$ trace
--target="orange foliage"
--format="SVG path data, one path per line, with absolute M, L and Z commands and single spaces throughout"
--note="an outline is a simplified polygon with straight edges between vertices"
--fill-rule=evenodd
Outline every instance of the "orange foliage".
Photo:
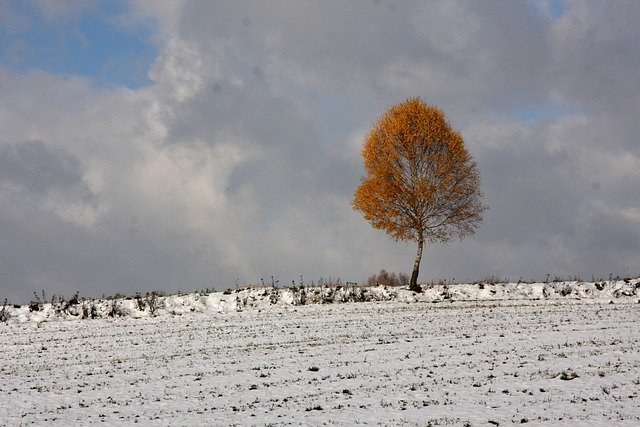
M 389 109 L 373 126 L 365 140 L 362 152 L 366 175 L 354 194 L 353 207 L 364 214 L 373 227 L 384 230 L 396 240 L 413 240 L 419 242 L 419 255 L 421 256 L 423 242 L 446 241 L 453 237 L 462 238 L 474 233 L 482 220 L 482 213 L 488 208 L 483 204 L 476 165 L 465 147 L 461 135 L 450 127 L 442 110 L 426 104 L 419 98 L 412 98 Z

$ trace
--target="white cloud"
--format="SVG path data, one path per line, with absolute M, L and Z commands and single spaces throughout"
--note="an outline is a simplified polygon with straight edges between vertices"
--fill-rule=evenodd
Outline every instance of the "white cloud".
M 189 42 L 176 38 L 169 41 L 163 52 L 161 53 L 149 74 L 150 78 L 158 85 L 157 90 L 179 102 L 183 102 L 192 97 L 203 89 L 204 81 L 204 74 L 208 73 L 207 79 L 214 78 L 220 75 L 218 71 L 205 66 L 202 54 L 193 46 Z

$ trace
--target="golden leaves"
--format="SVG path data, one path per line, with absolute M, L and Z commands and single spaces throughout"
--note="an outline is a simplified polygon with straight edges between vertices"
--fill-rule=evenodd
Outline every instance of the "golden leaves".
M 362 154 L 366 174 L 354 195 L 353 207 L 361 212 L 373 227 L 384 230 L 394 238 L 402 240 L 414 240 L 445 241 L 454 236 L 461 238 L 474 232 L 482 219 L 482 214 L 487 207 L 482 203 L 482 193 L 479 187 L 479 175 L 460 134 L 452 129 L 443 111 L 436 107 L 427 105 L 420 98 L 412 98 L 400 104 L 393 106 L 378 119 L 365 139 Z

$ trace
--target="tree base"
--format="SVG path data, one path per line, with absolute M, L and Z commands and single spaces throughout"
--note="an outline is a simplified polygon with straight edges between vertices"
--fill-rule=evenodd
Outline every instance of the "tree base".
M 418 284 L 414 285 L 410 285 L 408 289 L 417 293 L 421 293 L 422 291 L 422 287 Z

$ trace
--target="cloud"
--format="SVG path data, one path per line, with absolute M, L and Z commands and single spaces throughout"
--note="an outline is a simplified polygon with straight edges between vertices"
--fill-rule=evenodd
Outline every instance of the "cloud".
M 40 141 L 28 141 L 0 147 L 0 180 L 24 189 L 28 192 L 42 193 L 51 189 L 72 187 L 82 182 L 82 173 L 76 159 L 62 151 L 51 151 Z
M 482 123 L 465 131 L 468 138 L 473 138 L 479 145 L 477 160 L 483 173 L 483 182 L 488 203 L 491 207 L 477 239 L 490 247 L 499 243 L 505 248 L 496 252 L 507 257 L 494 261 L 495 270 L 511 276 L 525 275 L 538 276 L 545 271 L 551 275 L 576 274 L 605 277 L 610 273 L 627 271 L 637 264 L 639 238 L 633 233 L 624 238 L 611 227 L 614 221 L 620 229 L 632 230 L 634 202 L 640 194 L 634 183 L 640 178 L 639 170 L 640 158 L 623 148 L 602 144 L 598 134 L 603 129 L 615 127 L 615 121 L 596 120 L 580 115 L 568 116 L 551 123 L 520 123 L 502 122 L 489 125 Z M 615 215 L 616 211 L 627 212 L 629 216 Z M 604 206 L 610 206 L 606 215 Z M 514 253 L 519 258 L 513 261 Z
M 148 71 L 151 84 L 140 89 L 96 88 L 91 76 L 55 75 L 41 69 L 19 74 L 0 67 L 0 223 L 3 236 L 0 251 L 2 290 L 11 299 L 27 299 L 33 290 L 91 295 L 159 289 L 173 291 L 258 282 L 273 275 L 284 284 L 303 276 L 307 281 L 331 275 L 362 282 L 378 269 L 408 270 L 414 255 L 413 244 L 396 243 L 372 228 L 349 206 L 361 174 L 360 145 L 372 122 L 389 106 L 413 95 L 444 108 L 477 160 L 489 209 L 476 238 L 426 248 L 421 278 L 451 277 L 473 280 L 492 274 L 523 278 L 570 274 L 605 276 L 640 270 L 637 205 L 640 161 L 637 145 L 637 41 L 640 31 L 632 24 L 636 3 L 606 5 L 567 1 L 561 14 L 543 13 L 525 2 L 505 5 L 467 1 L 389 3 L 384 1 L 339 3 L 187 2 L 133 2 L 119 18 L 121 26 L 151 28 L 159 54 Z M 526 113 L 553 109 L 553 114 Z
M 574 103 L 590 110 L 603 111 L 618 114 L 625 114 L 625 109 L 637 110 L 638 92 L 632 89 L 640 83 L 637 73 L 631 71 L 640 64 L 639 34 L 636 23 L 640 17 L 640 6 L 637 2 L 629 1 L 615 3 L 577 2 L 567 2 L 567 11 L 552 27 L 555 84 L 559 94 L 569 103 Z

